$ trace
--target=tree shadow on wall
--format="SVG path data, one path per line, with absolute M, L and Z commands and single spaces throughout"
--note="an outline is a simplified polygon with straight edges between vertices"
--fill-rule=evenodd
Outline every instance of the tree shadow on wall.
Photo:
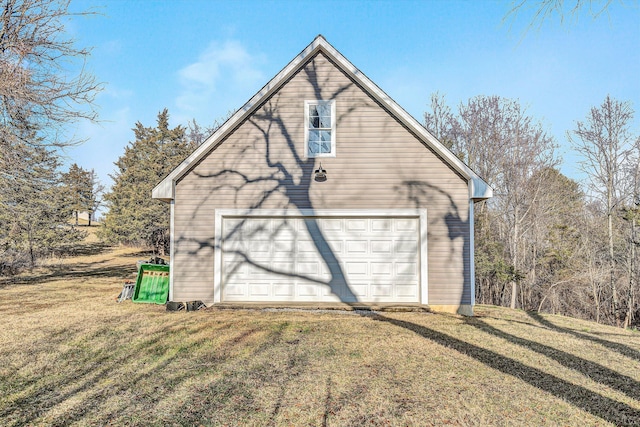
M 292 101 L 276 93 L 253 113 L 241 126 L 252 126 L 254 136 L 241 147 L 235 147 L 242 154 L 223 159 L 221 169 L 211 173 L 191 172 L 202 182 L 212 185 L 193 213 L 192 219 L 196 220 L 200 209 L 220 208 L 215 200 L 220 193 L 233 194 L 233 206 L 250 211 L 258 209 L 271 209 L 290 212 L 296 210 L 299 215 L 286 216 L 275 226 L 254 219 L 240 218 L 229 228 L 223 230 L 222 240 L 178 237 L 177 249 L 184 239 L 192 248 L 187 255 L 196 256 L 202 251 L 221 250 L 235 262 L 224 266 L 222 282 L 226 284 L 230 277 L 247 268 L 252 272 L 273 274 L 313 286 L 321 285 L 342 302 L 349 303 L 358 302 L 358 298 L 352 289 L 335 249 L 323 230 L 321 219 L 311 216 L 302 217 L 302 213 L 316 210 L 310 192 L 318 165 L 315 158 L 306 156 L 301 150 L 304 144 L 300 140 L 301 130 L 288 127 L 284 116 Z M 308 236 L 315 252 L 321 256 L 323 265 L 319 271 L 311 272 L 294 271 L 284 262 L 273 262 L 274 252 L 278 253 L 289 261 L 297 256 L 297 243 Z M 319 76 L 316 57 L 300 70 L 317 100 L 332 100 L 355 85 L 352 80 L 330 92 L 323 89 L 328 86 Z M 360 107 L 355 102 L 346 110 L 339 110 L 335 119 L 337 129 L 341 121 Z M 250 248 L 242 242 L 268 242 L 262 257 L 256 255 L 260 248 Z M 288 235 L 292 239 L 289 247 L 277 247 L 277 236 Z M 248 206 L 242 204 L 245 200 L 255 200 Z M 300 105 L 296 99 L 296 109 Z M 253 161 L 257 156 L 261 160 Z
M 442 237 L 433 235 L 430 231 L 441 219 L 442 215 L 429 215 L 429 206 L 433 206 L 436 200 L 439 208 L 446 206 L 446 213 L 443 218 L 447 231 L 448 252 L 447 257 L 447 262 L 450 266 L 460 259 L 469 260 L 470 256 L 469 214 L 466 220 L 462 219 L 459 208 L 452 196 L 441 188 L 431 183 L 420 180 L 404 180 L 398 190 L 401 194 L 406 195 L 407 199 L 411 201 L 417 209 L 427 207 L 428 222 L 426 238 L 428 242 L 435 242 Z M 471 281 L 471 262 L 462 261 L 462 273 L 465 281 Z M 464 295 L 464 290 L 470 290 L 471 286 L 467 284 L 460 296 L 459 301 L 454 301 L 462 305 L 471 304 L 472 295 Z M 455 242 L 462 238 L 462 254 L 456 252 Z

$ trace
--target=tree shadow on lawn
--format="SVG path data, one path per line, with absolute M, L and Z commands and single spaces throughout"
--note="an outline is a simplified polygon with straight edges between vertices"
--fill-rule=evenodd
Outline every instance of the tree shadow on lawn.
M 103 254 L 113 249 L 113 247 L 109 245 L 102 242 L 92 242 L 90 243 L 78 243 L 68 246 L 67 246 L 55 251 L 56 254 L 63 257 L 88 256 L 92 256 L 99 255 Z
M 578 372 L 594 381 L 619 391 L 631 398 L 640 401 L 640 384 L 632 378 L 621 374 L 597 363 L 575 356 L 571 354 L 546 345 L 507 333 L 492 326 L 476 318 L 464 318 L 465 324 L 472 326 L 482 331 L 508 341 L 514 344 L 518 345 L 554 360 L 567 368 Z
M 626 345 L 617 342 L 599 338 L 587 333 L 582 333 L 569 328 L 559 326 L 546 319 L 537 312 L 531 311 L 527 313 L 529 316 L 540 324 L 552 330 L 571 335 L 580 339 L 584 339 L 601 345 L 622 355 L 640 362 L 640 352 Z
M 61 352 L 53 351 L 57 356 L 53 375 L 20 379 L 15 369 L 4 381 L 8 384 L 20 384 L 19 396 L 8 403 L 12 396 L 7 396 L 4 408 L 0 407 L 0 417 L 10 425 L 21 425 L 38 424 L 46 416 L 51 425 L 67 425 L 86 420 L 88 416 L 96 416 L 96 425 L 117 424 L 128 424 L 124 420 L 133 421 L 130 425 L 142 425 L 159 421 L 156 415 L 149 413 L 148 408 L 156 408 L 160 400 L 169 399 L 173 391 L 182 384 L 198 376 L 198 371 L 208 369 L 198 362 L 207 361 L 200 357 L 193 359 L 188 356 L 211 341 L 210 336 L 201 334 L 205 329 L 214 334 L 217 328 L 205 323 L 186 327 L 183 316 L 164 324 L 164 330 L 170 330 L 174 336 L 184 336 L 184 339 L 167 342 L 164 332 L 157 332 L 145 338 L 133 340 L 126 345 L 121 342 L 112 349 L 104 348 L 105 334 L 120 334 L 112 325 L 107 325 L 84 336 L 79 344 L 71 344 L 64 340 L 66 350 Z M 244 338 L 256 331 L 242 332 L 237 336 L 226 339 L 210 361 L 212 371 L 233 361 L 235 352 L 244 345 Z M 242 395 L 251 397 L 252 389 L 239 378 L 237 382 L 220 380 L 216 391 L 224 392 L 227 399 Z M 264 351 L 277 341 L 279 334 L 275 333 L 269 342 L 257 348 L 255 352 Z M 191 413 L 190 406 L 198 403 L 190 401 L 176 413 Z M 124 371 L 133 361 L 137 361 L 140 368 L 131 373 Z M 65 407 L 64 411 L 57 410 L 61 405 Z M 190 338 L 199 334 L 199 339 Z
M 638 425 L 640 418 L 640 411 L 625 404 L 599 394 L 584 387 L 574 384 L 538 369 L 534 368 L 490 350 L 485 349 L 418 324 L 378 315 L 372 319 L 390 323 L 394 325 L 411 331 L 438 344 L 457 351 L 501 372 L 515 377 L 539 389 L 562 399 L 586 412 L 619 426 L 627 426 Z M 574 365 L 584 362 L 580 358 L 575 358 Z M 515 343 L 532 348 L 523 341 Z M 620 387 L 620 382 L 624 378 L 617 378 L 616 384 Z M 544 349 L 538 347 L 539 352 Z M 637 396 L 638 392 L 631 393 Z M 510 339 L 515 342 L 514 337 Z
M 68 279 L 69 280 L 107 278 L 111 278 L 119 280 L 130 279 L 136 274 L 136 264 L 124 264 L 108 265 L 97 267 L 100 264 L 106 264 L 107 260 L 94 263 L 81 263 L 69 264 L 53 268 L 52 271 L 44 274 L 37 274 L 25 276 L 17 276 L 0 279 L 0 289 L 8 286 L 17 285 L 37 285 L 55 281 Z

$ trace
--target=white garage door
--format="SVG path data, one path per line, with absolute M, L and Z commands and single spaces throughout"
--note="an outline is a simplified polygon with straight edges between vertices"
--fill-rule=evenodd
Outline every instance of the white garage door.
M 418 217 L 343 217 L 335 216 L 313 217 L 288 216 L 272 217 L 251 216 L 247 217 L 221 216 L 222 228 L 221 277 L 221 300 L 229 302 L 290 302 L 420 302 L 420 222 Z

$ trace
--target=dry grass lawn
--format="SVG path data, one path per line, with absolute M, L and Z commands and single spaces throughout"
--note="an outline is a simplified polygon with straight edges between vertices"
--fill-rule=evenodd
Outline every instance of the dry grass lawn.
M 640 334 L 559 316 L 541 315 L 493 307 L 477 307 L 477 318 L 421 313 L 318 312 L 314 311 L 208 310 L 170 313 L 163 306 L 114 302 L 125 279 L 135 277 L 135 262 L 148 256 L 133 249 L 109 249 L 94 242 L 79 250 L 77 257 L 51 261 L 48 266 L 12 281 L 0 281 L 0 425 L 158 425 L 270 425 L 315 426 L 404 425 L 516 426 L 565 425 L 640 425 Z

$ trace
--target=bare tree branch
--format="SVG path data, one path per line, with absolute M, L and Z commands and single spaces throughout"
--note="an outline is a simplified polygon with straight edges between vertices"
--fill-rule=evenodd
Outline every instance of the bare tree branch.
M 65 32 L 65 25 L 71 17 L 96 15 L 93 11 L 74 13 L 69 11 L 70 0 L 3 0 L 0 7 L 0 144 L 6 147 L 11 141 L 20 140 L 28 143 L 60 147 L 79 142 L 65 139 L 67 125 L 83 118 L 94 122 L 98 116 L 94 102 L 96 94 L 104 88 L 85 67 L 92 49 L 77 46 L 74 39 Z

